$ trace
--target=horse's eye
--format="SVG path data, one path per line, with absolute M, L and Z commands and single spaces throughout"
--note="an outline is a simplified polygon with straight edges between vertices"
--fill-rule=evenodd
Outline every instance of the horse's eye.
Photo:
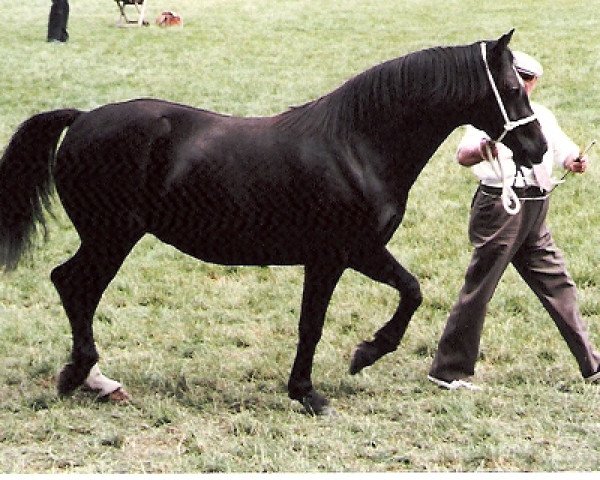
M 521 87 L 519 86 L 512 86 L 508 88 L 508 91 L 509 95 L 515 97 L 519 96 L 521 91 Z

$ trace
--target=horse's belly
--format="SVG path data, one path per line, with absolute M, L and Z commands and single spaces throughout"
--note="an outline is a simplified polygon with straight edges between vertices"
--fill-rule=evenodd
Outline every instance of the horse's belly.
M 237 230 L 233 229 L 224 231 L 217 228 L 209 229 L 190 228 L 185 230 L 162 228 L 151 232 L 158 238 L 185 253 L 201 260 L 222 265 L 289 265 L 304 264 L 315 250 L 313 242 L 306 238 L 301 239 L 297 233 L 288 232 L 288 235 L 266 230 L 260 233 Z
M 288 189 L 272 188 L 257 192 L 241 188 L 235 194 L 213 182 L 210 189 L 200 183 L 187 191 L 194 194 L 173 194 L 158 204 L 150 215 L 149 232 L 165 242 L 194 257 L 215 263 L 230 265 L 282 265 L 305 264 L 322 255 L 329 257 L 348 254 L 354 249 L 379 240 L 378 227 L 373 224 L 371 213 L 364 203 L 349 201 L 334 193 L 312 193 L 310 188 L 290 184 Z

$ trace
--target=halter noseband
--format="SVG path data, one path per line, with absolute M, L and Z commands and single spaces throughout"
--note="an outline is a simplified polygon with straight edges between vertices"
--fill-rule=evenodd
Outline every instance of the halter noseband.
M 480 43 L 482 57 L 490 84 L 496 98 L 499 108 L 504 119 L 504 129 L 502 133 L 494 142 L 501 142 L 509 132 L 518 127 L 530 123 L 538 118 L 535 113 L 527 117 L 514 121 L 509 119 L 508 115 L 489 67 L 485 42 Z M 502 192 L 501 196 L 504 209 L 508 214 L 513 215 L 517 214 L 520 210 L 521 206 L 518 197 L 512 188 L 509 179 L 505 178 L 501 162 L 493 156 L 490 146 L 486 144 L 486 154 L 487 158 L 495 172 L 500 178 L 502 182 Z

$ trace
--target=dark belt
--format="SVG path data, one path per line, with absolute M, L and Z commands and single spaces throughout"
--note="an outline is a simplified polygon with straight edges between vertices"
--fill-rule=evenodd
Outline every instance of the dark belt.
M 518 198 L 542 198 L 547 196 L 548 192 L 542 191 L 539 187 L 535 186 L 527 186 L 525 187 L 512 187 L 513 191 L 514 191 Z M 482 184 L 480 184 L 479 188 L 483 193 L 494 196 L 501 196 L 502 192 L 501 188 L 489 186 Z

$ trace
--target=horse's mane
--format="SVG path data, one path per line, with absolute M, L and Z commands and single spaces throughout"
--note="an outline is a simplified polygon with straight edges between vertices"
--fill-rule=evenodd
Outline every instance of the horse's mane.
M 450 103 L 457 106 L 471 104 L 486 94 L 487 82 L 476 44 L 466 46 L 436 47 L 416 52 L 379 64 L 352 78 L 330 93 L 314 101 L 295 107 L 279 115 L 277 121 L 281 126 L 297 128 L 303 131 L 317 131 L 342 135 L 372 125 L 385 116 L 401 122 L 418 113 L 428 111 Z

